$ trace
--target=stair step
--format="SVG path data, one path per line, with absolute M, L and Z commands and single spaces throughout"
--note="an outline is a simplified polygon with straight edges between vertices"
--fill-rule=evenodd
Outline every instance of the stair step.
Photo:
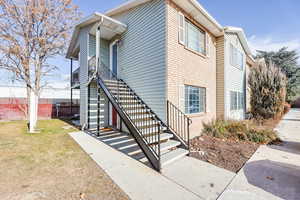
M 150 120 L 146 122 L 141 121 L 133 123 L 136 124 L 134 125 L 140 128 L 149 127 L 150 125 L 150 127 L 158 125 L 158 123 L 154 120 Z
M 149 135 L 147 134 L 151 135 L 153 133 L 158 133 L 158 126 L 155 126 L 151 127 L 139 127 L 139 130 L 145 135 Z M 167 127 L 161 127 L 161 130 L 159 131 L 166 131 L 167 129 Z
M 126 113 L 131 114 L 139 114 L 148 113 L 152 110 L 148 109 L 134 109 L 126 111 Z
M 88 128 L 89 132 L 94 133 L 94 134 L 98 132 L 98 130 L 96 126 L 95 128 L 90 128 L 89 129 Z M 100 125 L 99 129 L 105 128 L 101 126 Z
M 139 146 L 138 145 L 135 140 L 130 141 L 117 144 L 110 145 L 113 146 L 113 147 L 118 149 L 121 150 L 135 146 Z
M 98 98 L 89 98 L 90 101 L 98 101 L 98 100 Z M 104 98 L 100 98 L 99 100 L 102 101 L 106 100 Z
M 142 153 L 142 149 L 136 144 L 137 145 L 131 144 L 133 145 L 129 145 L 121 148 L 117 148 L 120 150 L 124 153 L 125 153 L 130 156 L 136 155 L 137 154 Z M 169 141 L 161 143 L 160 146 L 161 151 L 163 151 L 176 147 L 180 145 L 180 142 L 173 140 L 169 140 Z
M 124 139 L 125 140 L 130 139 L 134 139 L 132 137 L 124 134 L 120 134 L 122 135 L 117 135 L 106 138 L 101 141 L 106 142 L 113 142 L 117 140 L 123 140 Z
M 173 140 L 168 140 L 168 141 L 161 143 L 160 146 L 161 151 L 165 151 L 171 149 L 180 145 L 181 143 L 179 141 Z
M 141 148 L 137 145 L 129 147 L 128 148 L 120 149 L 119 150 L 124 153 L 130 156 L 135 155 L 142 152 Z
M 136 96 L 132 95 L 121 95 L 118 97 L 122 100 L 125 100 L 138 99 Z
M 146 113 L 148 114 L 133 115 L 130 115 L 130 117 L 132 120 L 139 119 L 150 118 L 156 116 L 154 114 L 150 114 Z
M 127 94 L 123 94 L 125 93 L 119 94 L 120 99 L 121 98 L 128 98 L 135 97 L 137 96 L 131 93 L 133 92 Z
M 97 115 L 93 116 L 91 116 L 90 114 L 89 119 L 98 119 L 98 116 Z M 99 115 L 99 119 L 103 119 L 105 117 L 103 115 Z
M 128 104 L 130 105 L 126 104 L 121 106 L 127 110 L 130 110 L 140 108 L 145 108 L 145 105 L 143 104 L 134 105 Z
M 142 159 L 144 159 L 148 160 L 144 153 L 143 152 L 136 154 L 131 157 L 142 162 Z
M 118 131 L 114 131 L 114 130 L 107 132 L 102 132 L 100 129 L 100 134 L 98 138 L 101 139 L 106 138 L 112 136 L 119 135 L 122 134 Z
M 99 105 L 96 103 L 90 103 L 89 106 L 97 107 Z M 100 103 L 99 107 L 100 106 L 105 106 L 105 104 Z
M 110 85 L 106 87 L 110 90 L 110 91 L 115 93 L 119 92 L 126 93 L 130 94 L 131 90 L 124 86 L 114 86 Z
M 167 133 L 163 133 L 161 134 L 160 135 L 160 140 L 163 141 L 168 140 L 174 137 L 172 136 L 174 135 Z M 154 144 L 158 142 L 158 139 L 156 138 L 151 138 L 151 135 L 150 137 L 149 135 L 148 140 L 150 144 Z
M 167 153 L 162 155 L 161 158 L 161 167 L 163 167 L 185 156 L 189 153 L 189 151 L 181 148 L 177 148 L 176 150 L 173 150 Z
M 105 83 L 118 83 L 125 84 L 125 83 L 119 80 L 118 80 L 107 79 L 102 81 Z
M 121 90 L 121 91 L 114 90 L 110 90 L 111 93 L 116 96 L 119 94 L 120 95 L 133 95 L 134 93 L 130 91 L 125 91 Z
M 92 119 L 94 120 L 90 120 L 89 123 L 90 126 L 97 125 L 97 119 Z M 99 123 L 100 125 L 105 123 L 104 122 L 103 120 L 99 120 Z
M 130 99 L 121 99 L 123 98 L 119 99 L 118 98 L 116 99 L 117 101 L 118 102 L 123 105 L 131 104 L 129 105 L 133 104 L 135 105 L 142 104 L 143 104 L 141 100 L 133 99 L 134 98 Z
M 120 136 L 122 134 L 118 132 L 112 134 L 104 135 L 101 134 L 101 130 L 100 132 L 100 136 L 99 134 L 98 139 L 100 139 L 100 140 L 112 137 L 116 136 Z
M 105 82 L 106 87 L 124 87 L 128 88 L 127 85 L 121 82 Z

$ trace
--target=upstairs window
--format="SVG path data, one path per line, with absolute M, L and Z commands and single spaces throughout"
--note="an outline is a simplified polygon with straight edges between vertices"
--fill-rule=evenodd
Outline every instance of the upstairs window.
M 243 70 L 244 66 L 244 57 L 243 53 L 234 46 L 235 45 L 230 44 L 230 63 L 231 65 L 240 69 Z
M 193 23 L 186 19 L 182 13 L 179 13 L 178 21 L 179 25 L 178 30 L 178 37 L 179 43 L 184 45 L 188 48 L 194 51 L 208 56 L 208 49 L 206 48 L 208 45 L 207 43 L 208 39 L 208 35 L 202 30 L 193 24 Z
M 205 50 L 205 32 L 201 30 L 193 24 L 191 22 L 187 21 L 186 22 L 186 35 L 187 47 L 197 52 L 204 54 L 206 53 Z

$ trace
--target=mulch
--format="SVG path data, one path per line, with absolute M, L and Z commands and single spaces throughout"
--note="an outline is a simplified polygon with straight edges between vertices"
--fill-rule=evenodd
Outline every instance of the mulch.
M 191 151 L 190 155 L 195 158 L 208 162 L 219 167 L 224 168 L 233 172 L 237 173 L 250 158 L 255 152 L 258 149 L 259 145 L 254 143 L 248 142 L 217 138 L 205 135 L 198 137 L 191 140 Z

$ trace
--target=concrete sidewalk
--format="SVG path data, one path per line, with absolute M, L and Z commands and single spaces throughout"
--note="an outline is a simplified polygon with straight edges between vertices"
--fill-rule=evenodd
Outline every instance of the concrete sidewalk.
M 93 137 L 83 132 L 77 132 L 75 133 L 70 133 L 70 135 L 82 148 L 112 179 L 132 200 L 165 200 L 169 199 L 176 200 L 188 200 L 211 199 L 215 199 L 222 193 L 224 189 L 230 182 L 235 175 L 235 174 L 224 169 L 219 168 L 212 165 L 190 157 L 186 157 L 171 164 L 166 166 L 163 170 L 161 174 L 150 168 L 144 164 L 122 153 Z
M 279 135 L 284 142 L 282 146 L 277 146 L 273 145 L 269 146 L 261 146 L 252 157 L 240 171 L 220 197 L 221 200 L 261 200 L 266 199 L 270 200 L 281 199 L 296 200 L 300 199 L 300 110 L 292 109 L 283 119 L 279 124 L 277 128 Z

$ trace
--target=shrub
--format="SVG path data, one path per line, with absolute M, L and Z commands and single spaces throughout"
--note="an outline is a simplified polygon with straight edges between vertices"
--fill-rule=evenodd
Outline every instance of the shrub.
M 254 118 L 259 119 L 267 119 L 274 118 L 278 117 L 282 115 L 284 111 L 284 106 L 286 95 L 286 76 L 282 73 L 280 69 L 272 64 L 266 65 L 260 61 L 257 65 L 252 68 L 250 73 L 248 82 L 251 96 L 250 100 L 251 108 L 251 113 Z
M 246 141 L 263 144 L 266 144 L 274 142 L 278 140 L 278 136 L 277 135 L 273 130 L 267 129 L 258 128 L 255 124 L 250 122 L 251 121 L 243 121 L 223 120 L 219 119 L 213 121 L 209 123 L 204 123 L 203 126 L 204 126 L 203 133 L 207 135 L 219 138 L 225 138 L 237 140 L 242 141 Z
M 284 106 L 284 114 L 288 113 L 290 111 L 291 107 L 292 106 L 288 103 L 285 103 Z

